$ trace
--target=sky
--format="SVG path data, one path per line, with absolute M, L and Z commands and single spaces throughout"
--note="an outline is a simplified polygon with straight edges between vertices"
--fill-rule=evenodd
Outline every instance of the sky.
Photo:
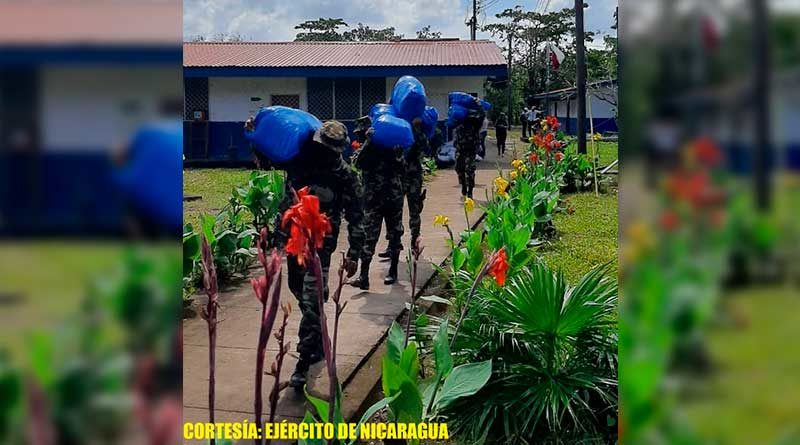
M 219 33 L 240 34 L 245 40 L 260 41 L 292 41 L 298 31 L 293 27 L 306 20 L 323 17 L 342 18 L 353 28 L 359 22 L 374 28 L 393 27 L 407 38 L 414 38 L 418 29 L 430 24 L 432 30 L 442 32 L 442 37 L 469 38 L 469 28 L 464 24 L 471 12 L 472 0 L 184 0 L 184 39 L 189 40 L 198 35 L 209 37 Z M 481 0 L 485 7 L 479 16 L 479 24 L 486 24 L 497 20 L 495 14 L 519 4 L 529 9 L 552 11 L 575 5 L 573 0 Z M 602 46 L 602 35 L 615 34 L 612 28 L 614 10 L 617 4 L 617 0 L 585 0 L 590 6 L 585 11 L 585 31 L 600 31 L 593 44 Z M 478 38 L 490 39 L 491 35 L 479 31 Z

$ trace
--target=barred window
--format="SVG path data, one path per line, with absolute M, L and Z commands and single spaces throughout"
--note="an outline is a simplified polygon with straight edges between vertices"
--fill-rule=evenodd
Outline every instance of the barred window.
M 193 115 L 194 111 L 202 111 L 208 114 L 209 88 L 208 78 L 184 78 L 184 93 L 185 101 L 184 105 L 185 117 L 186 120 L 193 120 Z
M 271 106 L 282 106 L 299 109 L 300 107 L 300 95 L 271 95 Z
M 307 78 L 307 84 L 308 106 L 308 112 L 314 115 L 321 120 L 328 120 L 333 118 L 333 79 L 329 78 Z
M 360 82 L 358 78 L 337 78 L 334 83 L 335 95 L 334 113 L 337 120 L 354 120 L 361 116 L 360 111 Z
M 361 115 L 367 115 L 369 112 L 372 106 L 378 103 L 382 103 L 386 101 L 386 80 L 382 77 L 375 78 L 361 78 L 361 92 L 362 98 Z

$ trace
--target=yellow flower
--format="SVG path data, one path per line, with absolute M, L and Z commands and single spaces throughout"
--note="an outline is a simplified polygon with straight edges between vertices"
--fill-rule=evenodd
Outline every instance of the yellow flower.
M 474 209 L 475 205 L 474 199 L 467 197 L 464 202 L 464 207 L 467 213 L 471 213 Z
M 512 180 L 516 180 L 518 176 L 518 172 L 515 170 L 510 172 L 510 177 Z
M 602 135 L 598 133 L 593 133 L 592 136 L 592 140 L 595 141 L 600 141 L 602 139 Z
M 511 162 L 512 167 L 519 170 L 520 168 L 524 167 L 524 162 L 518 159 L 516 159 Z
M 434 226 L 438 225 L 447 226 L 449 225 L 449 218 L 446 216 L 439 214 L 434 216 Z
M 507 189 L 509 185 L 509 181 L 502 177 L 503 176 L 498 176 L 494 181 L 495 191 L 499 196 L 503 197 L 507 197 Z

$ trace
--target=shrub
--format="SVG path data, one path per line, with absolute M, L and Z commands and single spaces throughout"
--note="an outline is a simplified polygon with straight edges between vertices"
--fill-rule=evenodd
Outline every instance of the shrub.
M 519 443 L 534 437 L 544 438 L 549 436 L 614 437 L 616 427 L 609 431 L 609 426 L 617 417 L 617 358 L 616 307 L 618 295 L 616 281 L 606 277 L 607 267 L 596 268 L 590 272 L 574 287 L 568 286 L 560 273 L 555 273 L 544 264 L 533 264 L 511 278 L 506 287 L 482 286 L 473 299 L 452 351 L 457 361 L 473 363 L 492 358 L 495 364 L 492 377 L 480 392 L 453 405 L 445 414 L 454 433 L 469 443 L 490 440 L 499 443 Z M 432 334 L 428 328 L 424 334 Z

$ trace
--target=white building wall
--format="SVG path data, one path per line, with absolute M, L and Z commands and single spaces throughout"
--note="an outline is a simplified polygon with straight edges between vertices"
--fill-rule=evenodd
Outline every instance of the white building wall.
M 132 134 L 141 124 L 152 120 L 159 115 L 166 103 L 183 103 L 182 72 L 174 68 L 142 67 L 110 67 L 99 70 L 95 68 L 47 66 L 40 69 L 40 141 L 46 151 L 65 151 L 108 150 L 127 142 Z
M 482 99 L 485 95 L 485 90 L 484 85 L 486 80 L 486 76 L 438 76 L 436 77 L 418 77 L 418 80 L 424 85 L 428 99 L 428 105 L 436 108 L 439 114 L 439 119 L 443 120 L 447 118 L 448 102 L 448 92 L 459 91 L 469 93 L 477 93 Z M 391 96 L 393 88 L 399 77 L 388 77 L 386 80 L 386 85 L 387 103 Z
M 299 95 L 301 110 L 307 110 L 307 89 L 306 78 L 300 77 L 253 78 L 241 77 L 232 78 L 220 77 L 211 77 L 209 81 L 209 120 L 234 122 L 246 120 L 248 116 L 255 115 L 261 107 L 271 106 L 271 95 Z M 261 97 L 261 102 L 251 102 L 251 97 Z

